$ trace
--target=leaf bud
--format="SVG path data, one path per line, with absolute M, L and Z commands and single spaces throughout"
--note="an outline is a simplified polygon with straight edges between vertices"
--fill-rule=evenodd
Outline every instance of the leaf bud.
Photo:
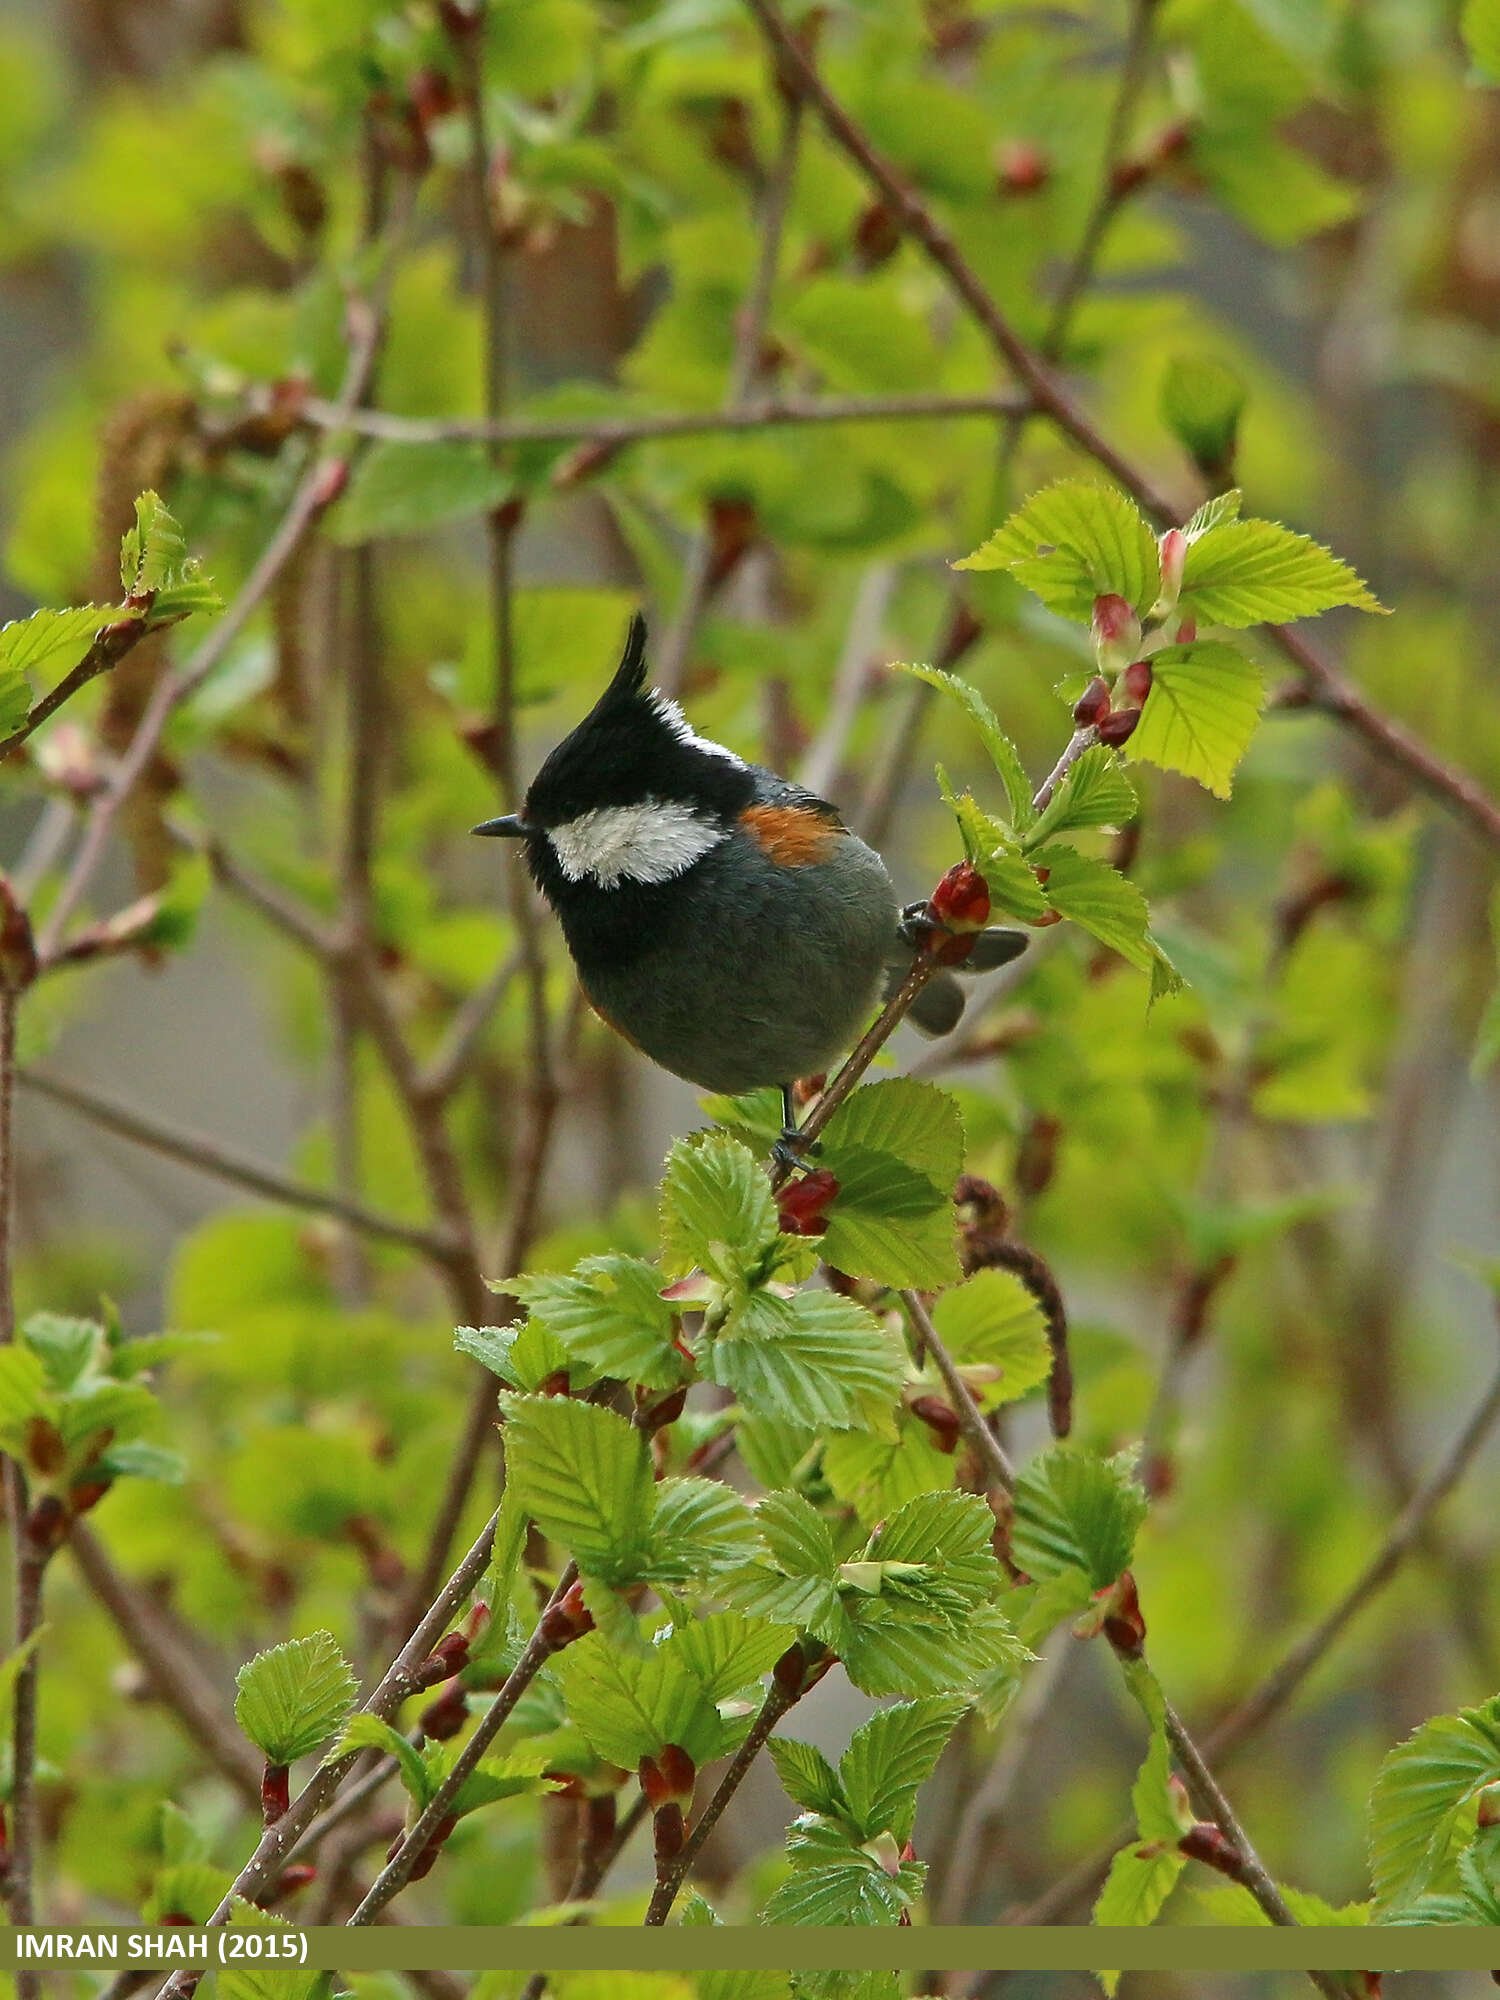
M 1098 725 L 1110 712 L 1111 695 L 1109 686 L 1103 677 L 1096 675 L 1075 704 L 1072 717 L 1080 729 Z
M 1121 689 L 1131 702 L 1138 706 L 1143 704 L 1151 688 L 1153 676 L 1150 660 L 1138 659 L 1131 662 L 1125 669 L 1120 682 Z
M 1051 177 L 1051 164 L 1045 152 L 1035 142 L 1027 140 L 1010 140 L 1000 147 L 997 160 L 997 191 L 1003 195 L 1029 195 L 1043 188 Z
M 1176 604 L 1182 587 L 1188 543 L 1185 533 L 1178 527 L 1166 531 L 1160 538 L 1161 593 L 1157 603 L 1162 611 L 1170 611 Z
M 1095 597 L 1092 618 L 1092 632 L 1098 664 L 1104 671 L 1116 671 L 1134 655 L 1141 641 L 1141 623 L 1132 606 L 1117 593 L 1106 593 Z
M 1138 707 L 1114 711 L 1098 724 L 1099 739 L 1103 743 L 1117 747 L 1125 742 L 1133 733 L 1139 722 L 1142 711 Z

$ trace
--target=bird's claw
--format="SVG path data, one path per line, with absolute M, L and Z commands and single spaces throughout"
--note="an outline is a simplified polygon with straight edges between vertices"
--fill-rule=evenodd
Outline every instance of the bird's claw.
M 789 1173 L 804 1165 L 807 1158 L 819 1154 L 822 1150 L 821 1141 L 801 1133 L 795 1126 L 786 1126 L 772 1145 L 772 1157 L 778 1167 Z

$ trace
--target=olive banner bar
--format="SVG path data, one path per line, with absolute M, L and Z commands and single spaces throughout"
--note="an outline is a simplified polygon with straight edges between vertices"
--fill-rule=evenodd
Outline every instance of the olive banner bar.
M 0 1966 L 79 1971 L 217 1970 L 285 1973 L 287 2000 L 296 2000 L 307 1983 L 298 1973 L 441 1970 L 696 1972 L 714 1970 L 1095 1970 L 1204 1972 L 1490 1970 L 1500 1965 L 1500 1927 L 1165 1928 L 1027 1927 L 846 1928 L 758 1927 L 624 1928 L 544 1927 L 262 1927 L 240 1924 L 220 1929 L 139 1926 L 45 1927 L 0 1932 Z

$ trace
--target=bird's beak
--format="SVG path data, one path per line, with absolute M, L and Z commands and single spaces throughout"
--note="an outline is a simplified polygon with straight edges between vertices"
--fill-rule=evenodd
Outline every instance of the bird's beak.
M 525 838 L 537 830 L 518 814 L 507 814 L 477 825 L 471 830 L 475 835 L 512 838 Z

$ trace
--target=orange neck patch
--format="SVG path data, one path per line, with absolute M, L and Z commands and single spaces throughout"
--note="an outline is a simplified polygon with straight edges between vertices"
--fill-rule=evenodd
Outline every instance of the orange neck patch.
M 839 823 L 814 810 L 798 806 L 750 806 L 739 815 L 739 822 L 774 862 L 784 867 L 801 867 L 821 860 L 832 842 L 844 836 L 844 831 Z

